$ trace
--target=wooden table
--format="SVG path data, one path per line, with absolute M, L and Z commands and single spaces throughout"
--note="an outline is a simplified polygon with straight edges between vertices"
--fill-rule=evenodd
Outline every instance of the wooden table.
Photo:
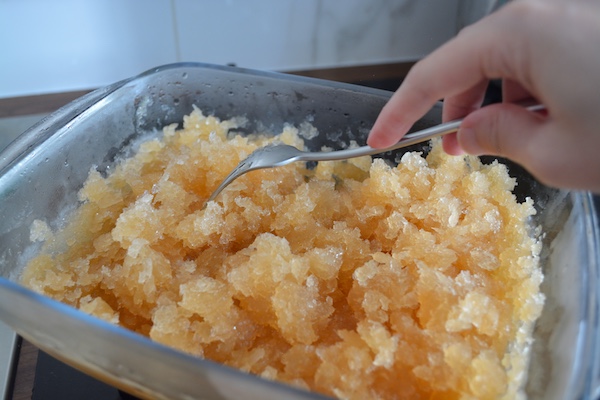
M 32 392 L 35 374 L 35 369 L 39 351 L 37 347 L 23 339 L 20 339 L 17 350 L 18 352 L 18 360 L 14 379 L 14 383 L 12 397 L 13 400 L 30 400 L 32 396 Z

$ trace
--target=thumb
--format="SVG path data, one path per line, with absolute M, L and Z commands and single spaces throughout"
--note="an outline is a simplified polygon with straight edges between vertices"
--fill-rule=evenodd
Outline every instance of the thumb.
M 505 103 L 491 105 L 480 109 L 468 115 L 461 124 L 457 136 L 459 145 L 465 152 L 475 155 L 493 155 L 505 157 L 526 165 L 532 158 L 531 149 L 541 133 L 544 125 L 545 118 L 537 113 L 529 111 L 519 105 Z

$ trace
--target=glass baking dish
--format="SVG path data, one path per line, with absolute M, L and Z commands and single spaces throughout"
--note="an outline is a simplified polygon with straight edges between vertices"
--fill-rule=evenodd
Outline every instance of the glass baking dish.
M 223 119 L 241 116 L 247 117 L 249 133 L 260 127 L 276 133 L 286 123 L 298 125 L 308 120 L 322 133 L 306 143 L 310 149 L 320 149 L 324 144 L 335 149 L 345 147 L 352 139 L 362 145 L 379 112 L 390 96 L 390 92 L 363 87 L 289 75 L 194 63 L 180 63 L 156 68 L 137 76 L 95 91 L 58 110 L 24 133 L 0 155 L 0 318 L 22 336 L 53 356 L 98 378 L 140 397 L 164 399 L 231 399 L 244 398 L 267 399 L 317 399 L 323 396 L 266 380 L 173 350 L 28 290 L 17 283 L 20 270 L 39 248 L 30 241 L 29 230 L 34 219 L 44 219 L 53 229 L 62 225 L 66 216 L 78 203 L 77 194 L 93 165 L 103 174 L 120 158 L 134 152 L 136 143 L 161 134 L 162 126 L 180 122 L 196 106 Z M 537 212 L 533 222 L 544 229 L 542 260 L 545 276 L 543 290 L 547 298 L 543 314 L 536 326 L 532 360 L 526 392 L 530 398 L 559 399 L 591 399 L 597 397 L 600 359 L 599 335 L 599 231 L 591 193 L 560 191 L 543 186 L 517 165 L 503 159 L 519 182 L 515 193 L 521 201 L 528 196 L 535 200 Z M 440 122 L 441 108 L 438 104 L 413 129 L 423 128 Z M 425 144 L 407 149 L 425 151 Z M 386 154 L 390 160 L 396 160 L 399 154 Z

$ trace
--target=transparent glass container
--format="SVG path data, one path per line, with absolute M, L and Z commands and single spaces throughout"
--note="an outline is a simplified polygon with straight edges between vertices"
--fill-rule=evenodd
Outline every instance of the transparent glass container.
M 161 134 L 162 126 L 178 122 L 196 106 L 223 119 L 244 115 L 248 120 L 248 132 L 260 127 L 276 132 L 285 123 L 299 124 L 309 121 L 322 133 L 306 144 L 315 150 L 325 145 L 340 149 L 353 140 L 363 145 L 369 130 L 391 93 L 363 87 L 274 73 L 252 71 L 238 68 L 186 63 L 161 67 L 88 94 L 55 112 L 30 129 L 9 146 L 0 157 L 0 318 L 26 339 L 57 358 L 98 378 L 140 397 L 164 399 L 317 399 L 323 396 L 269 381 L 170 349 L 139 335 L 102 321 L 22 287 L 17 282 L 22 267 L 39 249 L 29 238 L 30 224 L 36 219 L 44 219 L 55 229 L 63 224 L 68 211 L 78 206 L 77 194 L 93 165 L 102 173 L 108 171 L 118 159 L 135 151 L 135 143 Z M 538 211 L 533 222 L 544 229 L 542 260 L 545 276 L 543 290 L 547 298 L 543 314 L 536 327 L 527 391 L 529 398 L 560 399 L 592 399 L 598 397 L 600 355 L 599 338 L 599 237 L 597 218 L 591 193 L 567 192 L 544 187 L 518 166 L 503 159 L 519 182 L 516 191 L 517 198 L 533 197 Z M 441 113 L 438 105 L 418 122 L 415 129 L 439 123 Z M 386 154 L 391 161 L 397 159 L 398 154 Z M 415 145 L 408 150 L 424 149 Z

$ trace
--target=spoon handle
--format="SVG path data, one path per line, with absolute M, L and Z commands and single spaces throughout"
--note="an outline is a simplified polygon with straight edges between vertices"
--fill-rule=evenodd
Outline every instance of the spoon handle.
M 380 149 L 373 148 L 369 146 L 364 146 L 356 148 L 326 152 L 308 152 L 301 156 L 302 161 L 324 161 L 339 160 L 370 155 L 378 154 L 398 149 L 429 140 L 433 138 L 457 131 L 464 119 L 459 119 L 437 125 L 421 130 L 407 134 L 396 144 L 386 148 Z M 540 104 L 532 104 L 523 108 L 533 112 L 545 110 L 545 107 Z

